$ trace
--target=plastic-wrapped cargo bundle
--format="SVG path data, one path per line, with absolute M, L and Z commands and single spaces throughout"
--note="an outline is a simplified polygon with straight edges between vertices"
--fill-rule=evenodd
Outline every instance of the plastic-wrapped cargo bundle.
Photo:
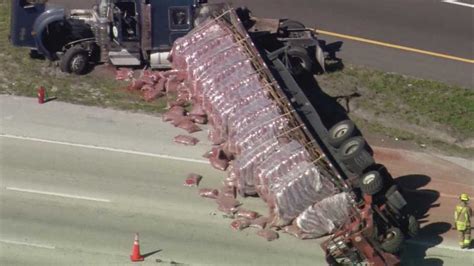
M 319 237 L 335 231 L 340 226 L 346 222 L 350 214 L 350 196 L 346 193 L 340 193 L 329 197 L 311 206 L 299 215 L 296 221 L 297 226 L 304 232 L 311 234 L 315 237 Z
M 236 178 L 237 184 L 237 188 L 239 192 L 242 196 L 250 195 L 254 195 L 257 193 L 255 188 L 254 173 L 259 165 L 274 152 L 277 150 L 279 143 L 276 138 L 270 139 L 264 139 L 260 138 L 260 143 L 255 148 L 246 150 L 235 159 L 233 164 L 233 168 L 232 170 Z
M 283 227 L 296 220 L 297 227 L 307 236 L 320 236 L 331 232 L 349 216 L 349 196 L 338 192 L 331 180 L 331 174 L 328 170 L 313 163 L 309 153 L 299 140 L 291 140 L 288 113 L 283 113 L 278 103 L 267 96 L 268 82 L 255 68 L 251 57 L 235 38 L 226 24 L 218 21 L 209 21 L 204 23 L 204 28 L 197 28 L 183 38 L 177 40 L 171 54 L 173 67 L 186 74 L 186 82 L 191 88 L 189 97 L 197 107 L 193 108 L 204 111 L 208 118 L 210 126 L 209 137 L 212 143 L 217 144 L 234 158 L 230 166 L 229 174 L 225 181 L 226 185 L 236 187 L 241 195 L 260 195 L 268 204 L 270 211 L 270 226 Z

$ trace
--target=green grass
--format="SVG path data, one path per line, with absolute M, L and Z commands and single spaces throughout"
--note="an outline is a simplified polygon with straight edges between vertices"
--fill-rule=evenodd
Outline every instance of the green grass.
M 0 2 L 0 60 L 2 63 L 0 70 L 0 94 L 6 94 L 32 97 L 36 97 L 37 89 L 38 86 L 43 86 L 47 89 L 49 96 L 55 96 L 58 100 L 77 104 L 98 106 L 152 113 L 156 113 L 163 112 L 166 105 L 163 99 L 149 103 L 144 101 L 138 93 L 134 94 L 123 89 L 128 83 L 116 81 L 112 76 L 103 77 L 94 73 L 83 76 L 70 75 L 62 73 L 50 62 L 46 60 L 34 60 L 29 57 L 29 50 L 21 48 L 14 47 L 9 43 L 8 39 L 10 19 L 10 1 Z

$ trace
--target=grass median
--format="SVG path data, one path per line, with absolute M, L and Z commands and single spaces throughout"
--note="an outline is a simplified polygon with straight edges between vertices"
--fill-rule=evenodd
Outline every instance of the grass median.
M 388 73 L 356 66 L 347 66 L 341 71 L 325 74 L 317 78 L 320 86 L 331 96 L 349 95 L 355 92 L 360 96 L 350 101 L 351 110 L 349 114 L 363 130 L 417 143 L 421 147 L 430 146 L 448 153 L 474 157 L 474 88 L 465 88 L 444 84 L 439 82 L 423 80 L 392 73 Z M 105 77 L 101 74 L 93 73 L 83 76 L 68 75 L 63 73 L 51 62 L 31 59 L 26 49 L 12 47 L 8 40 L 10 16 L 10 1 L 2 1 L 0 5 L 0 59 L 2 63 L 0 70 L 0 93 L 35 97 L 37 86 L 44 86 L 61 101 L 79 104 L 105 107 L 151 113 L 162 113 L 165 108 L 165 101 L 146 102 L 137 94 L 132 94 L 122 88 L 127 84 L 115 81 L 112 75 Z
M 83 76 L 68 75 L 61 72 L 57 66 L 47 60 L 34 60 L 30 58 L 28 49 L 13 47 L 8 40 L 8 36 L 10 28 L 10 1 L 2 1 L 0 4 L 0 60 L 2 63 L 0 70 L 0 93 L 23 96 L 36 97 L 37 89 L 38 86 L 44 86 L 47 90 L 50 96 L 55 96 L 58 100 L 77 104 L 98 106 L 151 113 L 159 113 L 165 110 L 165 100 L 160 100 L 152 102 L 144 102 L 139 94 L 130 93 L 123 88 L 128 84 L 114 80 L 113 71 L 101 71 L 101 73 L 93 73 Z

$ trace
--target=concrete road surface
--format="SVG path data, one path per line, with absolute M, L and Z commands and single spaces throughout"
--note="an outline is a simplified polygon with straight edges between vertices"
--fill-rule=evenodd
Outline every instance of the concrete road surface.
M 159 117 L 53 102 L 39 106 L 34 99 L 0 95 L 0 265 L 128 265 L 134 233 L 139 231 L 142 253 L 159 251 L 147 258 L 145 264 L 157 264 L 156 259 L 162 260 L 165 265 L 174 262 L 186 264 L 291 265 L 323 265 L 323 255 L 318 240 L 303 241 L 281 233 L 279 241 L 268 242 L 256 235 L 253 229 L 235 233 L 229 226 L 231 220 L 223 217 L 216 209 L 215 202 L 198 197 L 196 188 L 183 187 L 183 182 L 188 173 L 195 172 L 205 176 L 200 187 L 217 187 L 225 174 L 212 169 L 201 156 L 210 146 L 204 139 L 205 132 L 196 135 L 203 140 L 198 146 L 190 147 L 173 144 L 172 137 L 182 132 L 162 122 Z M 443 243 L 434 247 L 429 243 L 420 242 L 406 245 L 405 263 L 436 263 L 443 262 L 447 265 L 472 265 L 473 254 Z M 244 200 L 244 207 L 264 212 L 264 204 L 257 198 Z

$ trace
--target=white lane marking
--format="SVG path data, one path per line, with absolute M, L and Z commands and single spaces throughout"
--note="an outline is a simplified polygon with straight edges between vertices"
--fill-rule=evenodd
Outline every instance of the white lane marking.
M 24 242 L 10 240 L 0 239 L 0 242 L 3 243 L 7 244 L 20 245 L 34 247 L 48 249 L 55 249 L 56 247 L 48 245 L 39 244 Z
M 93 201 L 110 203 L 111 201 L 107 199 L 97 198 L 88 197 L 75 195 L 66 194 L 53 192 L 35 190 L 31 189 L 26 189 L 14 187 L 5 187 L 6 190 L 21 192 L 37 194 L 60 197 L 85 200 Z
M 456 251 L 461 252 L 474 252 L 474 250 L 472 249 L 463 249 L 446 245 L 437 244 L 425 242 L 417 241 L 418 240 L 413 240 L 409 239 L 411 240 L 407 240 L 407 242 L 413 244 L 431 248 L 438 248 L 443 249 Z
M 459 0 L 442 0 L 442 2 L 446 3 L 451 4 L 467 7 L 474 8 L 474 4 L 470 4 L 458 1 Z
M 75 143 L 59 141 L 49 140 L 29 137 L 4 134 L 0 133 L 0 137 L 32 141 L 46 143 L 63 145 L 75 147 L 85 148 L 99 150 L 114 152 L 145 156 L 158 158 L 189 162 L 198 163 L 209 164 L 209 162 L 205 160 L 201 160 L 181 157 L 167 155 L 163 154 L 159 154 L 129 150 L 101 146 Z

